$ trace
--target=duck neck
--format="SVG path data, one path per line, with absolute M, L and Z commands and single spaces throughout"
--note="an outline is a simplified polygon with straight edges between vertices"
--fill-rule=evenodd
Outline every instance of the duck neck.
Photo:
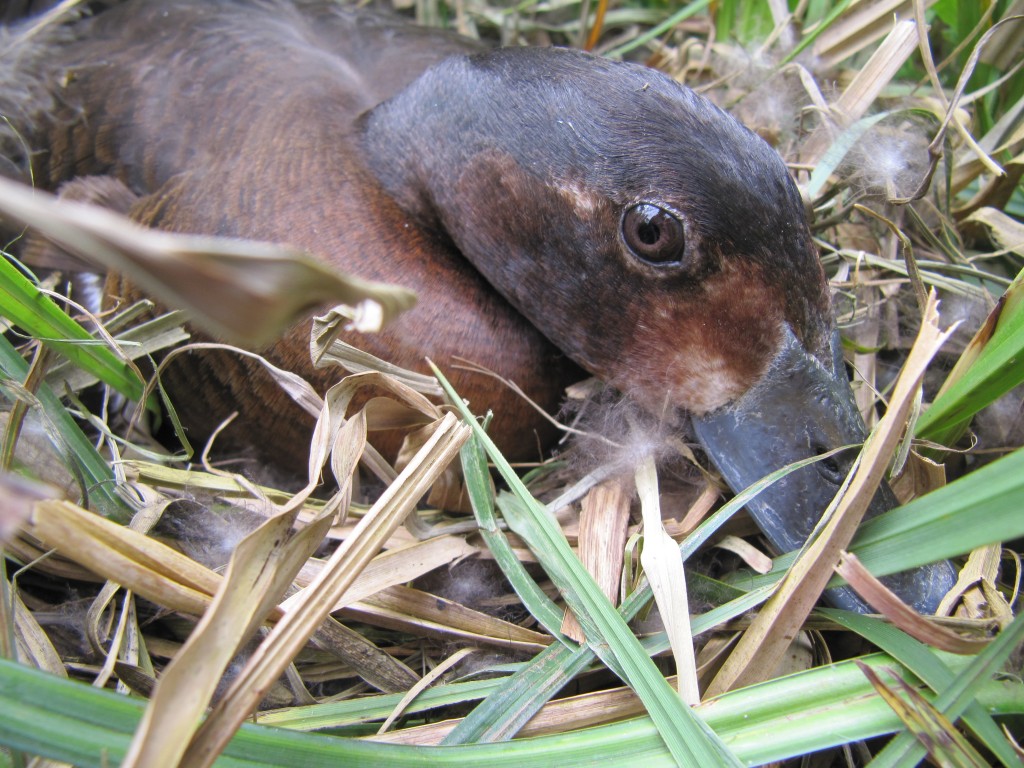
M 430 70 L 395 97 L 379 105 L 361 117 L 358 126 L 367 164 L 388 194 L 407 212 L 427 227 L 438 229 L 445 227 L 440 212 L 446 201 L 436 199 L 441 189 L 458 175 L 467 160 L 467 136 L 474 136 L 473 131 L 465 129 L 472 113 L 464 93 L 431 70 Z M 446 61 L 443 67 L 447 70 L 452 68 Z

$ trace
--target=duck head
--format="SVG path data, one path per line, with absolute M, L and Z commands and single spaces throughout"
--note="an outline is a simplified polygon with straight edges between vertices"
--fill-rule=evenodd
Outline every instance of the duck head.
M 688 413 L 700 443 L 736 491 L 789 463 L 864 441 L 864 431 L 841 356 L 826 279 L 814 249 L 800 195 L 780 157 L 758 137 L 698 95 L 650 69 L 565 50 L 505 49 L 443 62 L 361 119 L 362 137 L 369 165 L 390 195 L 418 221 L 446 235 L 500 293 L 575 362 L 657 414 L 672 420 Z M 857 451 L 847 451 L 790 474 L 747 505 L 763 531 L 781 552 L 803 544 L 844 479 Z M 954 580 L 952 565 L 942 563 L 888 579 L 889 585 L 918 610 L 933 611 Z M 829 598 L 843 608 L 866 609 L 850 589 L 832 590 Z M 897 505 L 890 489 L 881 488 L 868 514 L 874 515 Z

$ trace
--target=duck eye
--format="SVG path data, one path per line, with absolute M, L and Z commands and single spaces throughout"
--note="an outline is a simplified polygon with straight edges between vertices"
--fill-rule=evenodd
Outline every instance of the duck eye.
M 667 210 L 649 203 L 639 203 L 627 209 L 623 217 L 621 228 L 623 241 L 635 257 L 643 261 L 658 266 L 669 266 L 681 263 L 684 257 L 685 245 L 684 229 L 680 220 Z

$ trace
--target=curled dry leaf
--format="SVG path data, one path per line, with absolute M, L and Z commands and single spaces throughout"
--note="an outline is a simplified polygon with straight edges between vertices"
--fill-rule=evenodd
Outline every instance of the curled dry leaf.
M 956 584 L 942 601 L 937 610 L 937 616 L 953 615 L 971 619 L 994 618 L 1002 628 L 1007 626 L 1013 618 L 1011 605 L 999 590 L 998 586 L 1002 554 L 1002 545 L 995 544 L 977 548 L 972 552 L 960 573 Z
M 899 475 L 891 481 L 891 485 L 901 504 L 905 504 L 914 499 L 944 486 L 946 482 L 945 465 L 935 462 L 923 456 L 912 450 Z
M 716 542 L 714 546 L 730 551 L 740 557 L 752 569 L 758 573 L 765 574 L 772 569 L 772 561 L 770 557 L 745 540 L 733 535 L 726 535 Z
M 841 576 L 876 610 L 909 635 L 922 642 L 945 651 L 962 654 L 975 654 L 982 651 L 989 643 L 965 639 L 950 630 L 930 622 L 903 602 L 865 568 L 853 554 L 844 551 L 835 570 Z
M 317 369 L 336 364 L 350 373 L 358 373 L 374 371 L 391 375 L 417 392 L 440 398 L 442 390 L 433 376 L 417 373 L 385 361 L 338 339 L 339 334 L 352 326 L 355 320 L 355 314 L 350 308 L 336 307 L 324 315 L 315 317 L 313 321 L 310 344 L 311 357 Z
M 1024 224 L 1000 210 L 990 207 L 983 207 L 976 211 L 966 218 L 964 222 L 976 222 L 984 225 L 1000 248 L 1024 257 Z
M 25 224 L 53 242 L 102 269 L 121 273 L 166 305 L 187 310 L 195 323 L 211 334 L 253 347 L 268 343 L 316 307 L 329 303 L 340 303 L 355 307 L 376 306 L 358 310 L 363 318 L 376 315 L 385 323 L 415 303 L 415 294 L 407 289 L 367 281 L 334 271 L 302 251 L 287 246 L 214 237 L 181 235 L 149 230 L 112 211 L 82 203 L 61 200 L 0 177 L 0 214 Z

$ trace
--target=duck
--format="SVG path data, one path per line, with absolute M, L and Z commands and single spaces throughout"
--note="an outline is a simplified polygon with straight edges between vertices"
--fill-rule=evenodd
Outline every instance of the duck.
M 435 361 L 477 412 L 493 411 L 491 433 L 508 458 L 527 458 L 553 439 L 551 424 L 523 399 L 456 364 L 465 358 L 513 382 L 545 412 L 558 409 L 566 386 L 589 373 L 660 418 L 686 424 L 730 485 L 737 491 L 784 465 L 865 440 L 842 355 L 829 290 L 798 189 L 776 151 L 711 102 L 657 70 L 565 48 L 497 48 L 372 11 L 312 0 L 130 0 L 76 22 L 50 59 L 54 108 L 27 128 L 36 183 L 52 189 L 82 184 L 141 224 L 165 230 L 288 243 L 358 277 L 408 286 L 419 302 L 379 334 L 352 333 L 344 340 L 398 366 L 426 372 L 426 358 Z M 220 440 L 303 466 L 312 425 L 252 361 L 204 351 L 168 367 L 164 382 L 188 431 L 202 439 L 233 410 L 241 415 Z M 803 545 L 849 470 L 856 451 L 847 451 L 792 473 L 748 503 L 748 511 L 780 553 Z M 886 578 L 890 587 L 917 610 L 931 613 L 955 581 L 955 568 L 945 561 Z M 340 375 L 311 367 L 306 321 L 261 353 L 325 391 Z M 868 610 L 850 589 L 827 593 L 838 607 Z M 897 505 L 890 489 L 881 487 L 868 514 L 874 516 Z M 107 292 L 124 297 L 133 289 L 114 277 Z

